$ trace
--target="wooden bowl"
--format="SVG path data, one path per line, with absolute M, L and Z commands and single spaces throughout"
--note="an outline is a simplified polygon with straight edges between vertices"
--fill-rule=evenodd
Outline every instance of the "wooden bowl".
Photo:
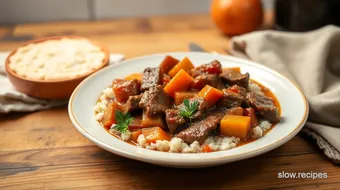
M 79 36 L 56 36 L 50 37 L 42 38 L 30 41 L 20 46 L 11 52 L 6 59 L 5 64 L 5 68 L 9 79 L 16 89 L 21 92 L 33 97 L 47 99 L 68 99 L 71 95 L 73 91 L 81 81 L 90 75 L 104 67 L 109 64 L 109 52 L 108 48 L 102 45 L 95 41 Z M 21 47 L 34 43 L 39 43 L 50 40 L 57 40 L 62 38 L 77 39 L 84 39 L 90 41 L 94 45 L 100 47 L 103 52 L 105 53 L 105 57 L 101 65 L 95 70 L 84 74 L 80 76 L 68 79 L 54 80 L 38 80 L 28 79 L 21 76 L 16 73 L 9 67 L 10 61 L 10 57 Z

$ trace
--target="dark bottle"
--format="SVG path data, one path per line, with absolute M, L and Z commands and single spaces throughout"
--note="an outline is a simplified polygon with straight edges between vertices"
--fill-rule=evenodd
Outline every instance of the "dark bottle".
M 280 30 L 293 31 L 307 31 L 316 29 L 326 25 L 331 24 L 340 26 L 340 0 L 276 0 L 275 9 L 276 12 L 275 17 L 275 25 L 276 29 Z

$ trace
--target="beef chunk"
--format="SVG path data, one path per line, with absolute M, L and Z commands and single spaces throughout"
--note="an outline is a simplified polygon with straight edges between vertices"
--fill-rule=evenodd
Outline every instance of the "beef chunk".
M 162 87 L 163 86 L 159 85 L 156 87 L 151 88 L 147 91 L 145 91 L 139 103 L 139 107 L 145 109 L 147 115 L 151 117 L 157 114 L 159 114 L 165 112 L 165 110 L 170 108 L 171 106 L 171 100 L 169 96 L 164 92 Z
M 142 91 L 144 91 L 161 84 L 163 83 L 163 71 L 158 67 L 156 68 L 146 68 L 143 73 L 141 88 Z
M 177 137 L 188 143 L 193 143 L 191 142 L 197 141 L 202 144 L 210 133 L 214 131 L 217 127 L 224 115 L 225 115 L 224 112 L 219 111 L 215 111 L 210 113 L 207 117 L 202 120 L 195 122 L 190 126 L 177 134 Z
M 206 113 L 208 109 L 208 105 L 206 101 L 205 102 L 204 98 L 200 97 L 196 97 L 189 99 L 189 103 L 191 103 L 195 101 L 199 102 L 198 103 L 198 107 L 197 109 L 192 116 L 192 120 L 195 120 L 200 119 L 205 116 L 205 112 Z M 178 107 L 180 110 L 183 106 L 184 108 L 184 103 L 183 103 L 178 106 Z
M 202 75 L 207 74 L 218 75 L 222 73 L 222 66 L 219 61 L 215 60 L 209 63 L 205 64 L 204 64 L 193 69 L 191 69 L 191 74 L 194 78 L 199 76 Z
M 249 92 L 246 96 L 246 99 L 249 105 L 254 108 L 256 112 L 265 119 L 269 121 L 270 122 L 279 122 L 280 120 L 279 112 L 278 108 L 274 105 L 273 100 L 270 98 L 253 92 Z
M 194 79 L 194 83 L 192 83 L 191 88 L 196 89 L 202 89 L 205 85 L 209 85 L 213 87 L 217 87 L 218 85 L 219 79 L 217 75 L 205 74 L 198 76 Z
M 227 109 L 228 109 L 241 106 L 244 100 L 244 98 L 243 96 L 239 94 L 234 92 L 227 89 L 224 89 L 222 98 L 218 101 L 217 106 L 218 108 Z
M 114 79 L 112 83 L 113 92 L 117 101 L 124 103 L 128 100 L 129 96 L 139 95 L 139 88 L 140 86 L 138 80 L 134 79 L 135 80 L 128 80 L 118 79 Z
M 186 120 L 179 114 L 179 110 L 175 109 L 167 109 L 165 112 L 166 117 L 166 121 L 168 128 L 168 129 L 170 132 L 171 133 L 175 133 L 178 128 L 182 125 L 186 123 Z
M 234 85 L 230 87 L 229 86 L 228 90 L 232 91 L 241 95 L 244 97 L 245 97 L 247 92 L 246 93 L 246 89 L 237 85 Z
M 142 97 L 142 93 L 141 95 L 131 96 L 130 95 L 124 107 L 124 113 L 130 112 L 140 109 L 139 107 L 139 103 Z
M 247 88 L 249 83 L 249 73 L 243 74 L 242 74 L 239 72 L 232 69 L 224 69 L 221 75 L 220 76 L 223 81 L 228 83 L 229 85 L 233 85 L 235 84 L 242 87 Z
M 231 115 L 235 115 L 242 116 L 243 115 L 243 111 L 244 111 L 242 107 L 234 107 L 236 108 L 232 108 L 228 110 L 227 110 L 226 114 Z

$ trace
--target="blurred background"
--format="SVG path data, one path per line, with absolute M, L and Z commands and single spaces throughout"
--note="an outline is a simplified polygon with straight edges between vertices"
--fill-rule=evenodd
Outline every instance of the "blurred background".
M 208 13 L 210 8 L 210 0 L 0 0 L 0 24 L 19 24 L 23 23 L 55 21 L 78 20 L 94 20 L 109 19 L 129 17 L 140 17 L 156 15 L 169 15 L 180 14 L 203 13 Z M 271 9 L 274 5 L 274 0 L 262 0 L 264 9 Z

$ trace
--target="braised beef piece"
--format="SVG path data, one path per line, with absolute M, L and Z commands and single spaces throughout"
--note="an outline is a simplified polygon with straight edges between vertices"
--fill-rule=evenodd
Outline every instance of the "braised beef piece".
M 219 83 L 219 79 L 217 75 L 208 74 L 205 74 L 198 76 L 194 79 L 194 83 L 192 83 L 191 88 L 196 89 L 202 89 L 205 85 L 209 85 L 213 87 L 217 87 Z
M 143 73 L 141 88 L 142 91 L 144 91 L 157 86 L 163 83 L 163 71 L 158 67 L 156 68 L 146 68 Z
M 268 97 L 258 94 L 254 92 L 250 92 L 246 94 L 246 99 L 249 105 L 254 108 L 256 112 L 266 120 L 270 121 L 268 122 L 273 122 L 275 123 L 280 121 L 279 111 L 277 107 L 274 104 L 272 99 Z
M 244 111 L 242 107 L 234 107 L 236 108 L 232 108 L 228 110 L 227 110 L 226 114 L 231 115 L 235 115 L 242 116 L 243 115 L 243 111 Z
M 182 125 L 186 123 L 185 117 L 184 119 L 179 113 L 180 111 L 176 109 L 167 109 L 165 112 L 166 117 L 166 121 L 168 128 L 168 129 L 170 132 L 171 133 L 175 133 L 178 128 Z
M 143 94 L 139 94 L 141 95 L 131 96 L 130 95 L 125 105 L 124 106 L 124 113 L 135 111 L 139 109 L 140 109 L 139 104 L 139 103 L 141 100 Z
M 239 94 L 234 92 L 227 89 L 223 89 L 223 95 L 220 99 L 217 104 L 217 107 L 223 109 L 228 109 L 241 106 L 244 100 L 244 98 L 243 96 Z
M 127 80 L 119 79 L 115 79 L 114 81 L 113 79 L 112 86 L 113 92 L 117 101 L 124 103 L 128 100 L 129 96 L 132 96 L 137 95 L 140 93 L 139 90 L 140 86 L 138 80 L 134 79 L 135 80 Z
M 222 91 L 224 89 L 228 87 L 229 86 L 225 84 L 220 78 L 219 76 L 218 78 L 218 82 L 215 88 L 216 88 Z
M 171 78 L 169 75 L 165 74 L 163 74 L 162 84 L 165 86 L 166 84 L 170 82 Z
M 243 74 L 242 74 L 239 72 L 232 69 L 224 69 L 220 77 L 223 81 L 228 83 L 229 85 L 233 85 L 235 84 L 242 87 L 247 88 L 249 83 L 249 73 Z
M 197 121 L 192 124 L 187 128 L 183 130 L 177 134 L 177 137 L 188 143 L 193 143 L 191 142 L 197 141 L 202 144 L 211 132 L 213 132 L 217 127 L 221 120 L 225 114 L 225 112 L 221 111 L 214 111 L 210 113 L 203 120 Z
M 152 88 L 151 88 L 143 93 L 141 100 L 139 103 L 139 107 L 145 109 L 147 115 L 151 117 L 157 114 L 159 114 L 165 112 L 165 110 L 170 108 L 171 106 L 171 98 L 163 91 L 163 87 L 160 85 L 157 86 Z
M 230 87 L 229 86 L 228 90 L 232 91 L 241 95 L 244 97 L 245 97 L 247 92 L 245 91 L 248 91 L 244 88 L 237 85 L 234 85 Z
M 195 120 L 200 119 L 205 116 L 206 113 L 208 109 L 208 105 L 206 101 L 205 102 L 204 98 L 200 97 L 196 97 L 189 99 L 189 103 L 193 103 L 191 102 L 196 101 L 198 102 L 198 106 L 197 110 L 193 113 L 192 118 L 192 120 Z M 184 105 L 184 103 L 183 103 L 178 106 L 178 109 L 181 109 Z
M 219 61 L 215 60 L 211 62 L 194 68 L 195 69 L 191 69 L 191 74 L 193 78 L 206 74 L 218 75 L 222 73 L 222 66 Z

